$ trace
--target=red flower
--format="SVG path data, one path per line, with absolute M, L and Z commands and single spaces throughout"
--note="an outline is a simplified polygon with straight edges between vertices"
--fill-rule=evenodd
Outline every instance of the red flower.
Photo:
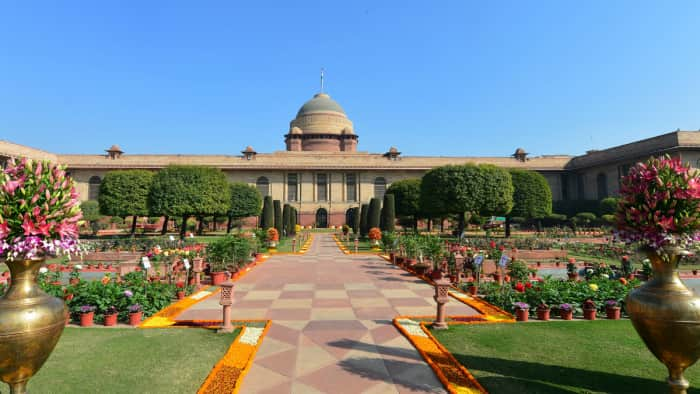
M 525 287 L 522 283 L 518 282 L 515 286 L 515 290 L 521 293 L 523 293 L 525 291 Z
M 531 282 L 527 282 L 525 285 L 526 288 L 532 288 L 532 284 Z
M 626 285 L 627 285 L 628 281 L 624 278 L 620 278 L 619 280 L 621 284 Z
M 496 247 L 496 245 L 495 241 L 491 240 L 489 244 L 492 249 Z

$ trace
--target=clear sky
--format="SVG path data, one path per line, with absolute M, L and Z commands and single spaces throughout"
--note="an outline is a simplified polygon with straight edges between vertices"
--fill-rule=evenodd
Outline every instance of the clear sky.
M 319 90 L 319 68 L 326 68 L 326 91 L 342 105 L 355 125 L 360 151 L 385 152 L 392 144 L 406 155 L 508 156 L 520 145 L 532 154 L 578 154 L 672 131 L 700 129 L 700 2 L 696 1 L 375 1 L 312 2 L 294 1 L 168 1 L 12 1 L 0 2 L 0 138 L 59 153 L 99 153 L 116 142 L 128 153 L 156 153 L 237 154 L 248 144 L 261 153 L 284 149 L 283 137 L 299 107 Z

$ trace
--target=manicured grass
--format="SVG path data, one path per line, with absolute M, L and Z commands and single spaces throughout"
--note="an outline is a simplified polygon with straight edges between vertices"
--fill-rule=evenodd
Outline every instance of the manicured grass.
M 377 252 L 376 250 L 372 250 L 370 241 L 367 239 L 360 239 L 358 243 L 358 252 Z M 354 238 L 353 240 L 352 236 L 350 241 L 342 241 L 343 245 L 351 252 L 354 252 L 355 248 L 354 243 Z
M 442 343 L 477 379 L 491 393 L 560 393 L 565 392 L 588 393 L 596 392 L 613 393 L 659 393 L 668 392 L 665 381 L 667 374 L 666 368 L 648 351 L 629 321 L 601 321 L 545 322 L 451 326 L 449 330 L 432 332 Z M 694 366 L 687 370 L 685 375 L 691 385 L 690 393 L 700 393 L 700 367 Z
M 240 330 L 230 334 L 218 334 L 210 330 L 193 328 L 147 329 L 66 328 L 56 348 L 44 366 L 28 385 L 29 392 L 41 393 L 195 393 L 215 364 L 224 354 Z M 7 393 L 6 387 L 1 387 L 0 392 Z

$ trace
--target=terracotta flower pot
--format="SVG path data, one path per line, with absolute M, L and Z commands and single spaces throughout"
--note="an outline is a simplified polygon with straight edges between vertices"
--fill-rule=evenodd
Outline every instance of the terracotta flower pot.
M 614 320 L 619 320 L 621 316 L 621 309 L 618 305 L 618 307 L 607 307 L 606 310 L 606 315 L 607 319 Z
M 177 291 L 177 299 L 180 300 L 184 299 L 185 297 L 185 292 L 183 291 Z
M 86 313 L 81 313 L 80 318 L 80 326 L 84 327 L 88 327 L 93 326 L 94 322 L 94 312 L 88 312 Z
M 478 290 L 478 286 L 470 286 L 469 289 L 469 293 L 474 296 L 475 295 L 477 294 Z
M 80 279 L 78 278 L 70 278 L 69 283 L 71 285 L 76 285 L 80 283 Z
M 527 322 L 528 320 L 529 314 L 529 310 L 527 309 L 517 309 L 516 312 L 516 320 L 518 321 Z
M 138 312 L 134 312 L 129 314 L 129 324 L 132 326 L 137 326 L 141 324 L 142 318 L 142 312 L 140 311 Z
M 567 273 L 569 281 L 570 280 L 571 280 L 575 281 L 578 277 L 578 273 Z
M 550 320 L 550 309 L 548 308 L 539 308 L 536 310 L 537 314 L 537 319 L 539 320 L 546 321 Z
M 115 326 L 117 323 L 117 319 L 118 315 L 115 313 L 113 314 L 105 315 L 104 318 L 104 326 Z
M 220 272 L 211 272 L 210 276 L 212 281 L 212 285 L 219 285 L 225 281 L 226 279 L 226 274 L 225 270 Z
M 586 320 L 596 320 L 596 309 L 585 309 L 583 311 L 585 321 Z
M 569 311 L 564 310 L 560 310 L 560 318 L 563 320 L 572 320 L 573 318 L 573 310 L 567 310 Z

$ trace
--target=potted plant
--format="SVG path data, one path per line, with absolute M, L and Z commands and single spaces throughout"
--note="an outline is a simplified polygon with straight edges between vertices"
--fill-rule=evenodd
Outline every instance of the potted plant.
M 550 319 L 550 308 L 546 303 L 542 302 L 537 306 L 536 311 L 538 320 L 547 321 Z
M 576 280 L 578 277 L 578 272 L 576 264 L 576 260 L 574 258 L 570 258 L 566 266 L 567 272 L 567 273 L 569 280 Z
M 382 237 L 382 234 L 380 229 L 376 227 L 374 227 L 369 230 L 368 235 L 369 240 L 370 238 L 371 247 L 373 251 L 379 251 L 380 249 L 380 241 Z
M 185 283 L 183 282 L 177 282 L 176 285 L 176 291 L 177 299 L 180 300 L 184 299 L 185 297 Z
M 231 264 L 235 264 L 235 255 L 236 241 L 233 236 L 229 235 L 209 243 L 206 249 L 206 255 L 209 266 L 209 273 L 213 285 L 218 285 L 226 280 L 227 267 Z
M 114 306 L 108 306 L 104 312 L 104 318 L 103 322 L 104 326 L 115 326 L 117 323 L 118 312 L 116 307 Z
M 420 246 L 417 237 L 409 235 L 402 237 L 402 245 L 405 252 L 406 258 L 404 263 L 409 267 L 415 265 L 420 252 Z
M 88 327 L 94 325 L 94 315 L 95 307 L 91 305 L 84 305 L 79 308 L 80 316 L 80 326 L 84 327 Z
M 132 326 L 137 326 L 141 324 L 142 316 L 142 306 L 139 304 L 133 304 L 128 307 L 129 317 L 129 324 Z
M 563 303 L 559 305 L 559 310 L 560 318 L 564 320 L 572 320 L 573 318 L 573 308 L 571 304 L 567 303 Z
M 621 308 L 618 301 L 616 300 L 610 299 L 605 302 L 606 311 L 606 315 L 607 319 L 615 320 L 619 320 L 621 316 Z
M 587 299 L 583 304 L 583 311 L 584 319 L 589 320 L 596 320 L 596 315 L 597 309 L 596 305 L 594 301 L 590 299 Z
M 277 245 L 279 241 L 279 234 L 277 230 L 273 227 L 267 229 L 266 234 L 266 238 L 268 245 L 268 251 L 272 252 L 277 250 Z
M 470 295 L 474 296 L 477 294 L 478 290 L 478 285 L 473 279 L 468 281 L 466 281 L 464 286 L 465 286 Z
M 528 321 L 529 311 L 530 307 L 527 303 L 523 302 L 514 302 L 513 307 L 516 313 L 516 320 L 524 322 Z

